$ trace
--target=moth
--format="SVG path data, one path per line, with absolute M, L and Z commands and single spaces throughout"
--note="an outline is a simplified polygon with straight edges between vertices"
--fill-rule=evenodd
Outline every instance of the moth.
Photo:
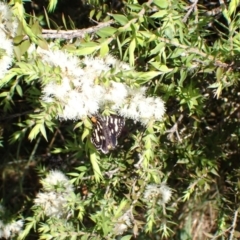
M 116 115 L 105 116 L 97 115 L 96 117 L 92 117 L 92 122 L 94 123 L 94 127 L 92 132 L 91 141 L 96 148 L 96 149 L 101 151 L 105 154 L 106 154 L 110 151 L 108 150 L 113 150 L 117 145 L 117 139 L 121 133 L 123 128 L 125 124 L 125 122 L 124 118 Z

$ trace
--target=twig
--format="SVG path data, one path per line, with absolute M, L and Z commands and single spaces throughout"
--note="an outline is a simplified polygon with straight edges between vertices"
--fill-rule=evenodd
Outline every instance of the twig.
M 27 110 L 29 111 L 25 111 L 21 113 L 14 114 L 4 117 L 0 117 L 0 121 L 3 120 L 9 119 L 21 116 L 29 113 L 33 113 L 35 111 L 33 110 Z
M 188 11 L 184 17 L 183 19 L 183 23 L 186 23 L 187 20 L 193 10 L 196 6 L 198 2 L 198 0 L 195 0 L 191 6 L 190 6 Z
M 78 38 L 82 38 L 87 34 L 93 33 L 98 31 L 100 29 L 109 26 L 115 22 L 112 20 L 111 20 L 107 22 L 100 23 L 97 25 L 96 26 L 82 29 L 74 30 L 51 30 L 43 29 L 42 32 L 42 37 L 44 38 L 51 39 L 55 38 L 70 39 L 78 37 Z
M 66 39 L 70 39 L 78 37 L 79 38 L 84 38 L 85 35 L 88 34 L 96 32 L 100 29 L 105 27 L 109 26 L 114 23 L 114 20 L 111 20 L 107 22 L 100 23 L 96 26 L 82 29 L 72 30 L 58 30 L 44 29 L 43 28 L 41 37 L 45 39 L 59 39 L 57 38 Z M 22 43 L 24 41 L 29 39 L 29 35 L 28 37 L 27 35 L 23 37 L 23 39 L 19 42 L 15 44 L 18 45 Z
M 235 229 L 238 215 L 238 209 L 237 209 L 234 214 L 234 216 L 231 228 L 232 228 L 230 235 L 229 240 L 232 240 L 234 236 Z
M 119 171 L 119 168 L 116 168 L 116 169 L 109 171 L 105 172 L 104 175 L 106 175 L 110 178 L 112 178 L 115 173 Z
M 178 124 L 182 121 L 183 115 L 184 114 L 181 114 L 178 119 L 176 123 L 174 124 L 172 128 L 166 131 L 165 133 L 169 133 L 168 136 L 169 139 L 173 139 L 173 135 L 175 132 L 178 139 L 179 142 L 183 141 L 182 140 L 179 135 L 178 130 Z

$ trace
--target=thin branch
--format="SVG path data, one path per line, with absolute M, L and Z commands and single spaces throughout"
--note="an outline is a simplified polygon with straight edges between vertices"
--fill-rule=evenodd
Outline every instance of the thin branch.
M 234 236 L 235 229 L 238 215 L 238 209 L 237 209 L 234 214 L 234 216 L 231 228 L 232 228 L 230 235 L 229 240 L 232 240 Z
M 191 6 L 190 6 L 188 11 L 184 17 L 183 19 L 183 23 L 186 23 L 187 20 L 193 10 L 196 6 L 198 2 L 198 0 L 195 0 Z
M 74 30 L 51 30 L 43 29 L 42 32 L 42 37 L 48 39 L 62 38 L 63 39 L 82 38 L 84 38 L 85 35 L 88 34 L 94 33 L 103 28 L 109 26 L 115 22 L 112 20 L 111 20 L 107 22 L 100 23 L 97 25 L 96 26 L 82 29 Z
M 109 171 L 105 172 L 104 175 L 106 175 L 110 178 L 112 178 L 115 173 L 119 171 L 119 168 L 116 168 L 116 169 Z
M 169 133 L 168 136 L 169 139 L 173 139 L 173 136 L 175 132 L 176 134 L 176 135 L 178 139 L 179 142 L 183 141 L 182 140 L 180 136 L 179 137 L 178 128 L 178 124 L 182 121 L 183 117 L 183 114 L 181 114 L 176 122 L 171 129 L 168 130 L 164 133 Z

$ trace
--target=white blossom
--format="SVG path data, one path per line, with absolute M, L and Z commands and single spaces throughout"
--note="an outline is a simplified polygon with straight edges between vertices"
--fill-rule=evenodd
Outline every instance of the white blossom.
M 106 64 L 109 66 L 116 66 L 119 62 L 115 57 L 109 54 L 104 58 L 106 59 L 104 59 Z
M 126 230 L 127 232 L 127 229 L 132 227 L 131 214 L 131 212 L 130 211 L 126 211 L 122 216 L 118 218 L 114 226 L 114 227 L 113 231 L 115 235 L 122 235 Z
M 16 17 L 14 17 L 9 6 L 6 3 L 0 2 L 0 31 L 4 32 L 14 37 L 18 26 L 18 23 Z M 1 47 L 3 46 L 1 45 L 0 45 Z
M 112 75 L 120 71 L 124 72 L 131 69 L 129 65 L 124 63 L 109 55 L 104 58 L 96 57 L 85 57 L 81 60 L 65 52 L 58 50 L 53 50 L 50 45 L 50 50 L 39 49 L 37 52 L 42 57 L 43 61 L 52 66 L 59 68 L 62 80 L 58 82 L 54 79 L 43 85 L 42 92 L 43 93 L 42 100 L 50 104 L 56 101 L 60 104 L 61 108 L 57 114 L 57 117 L 63 120 L 79 120 L 98 113 L 107 108 L 106 107 L 124 117 L 139 121 L 145 125 L 151 120 L 162 120 L 165 110 L 163 101 L 157 97 L 146 97 L 146 87 L 131 87 L 123 82 L 118 82 L 111 80 Z M 106 83 L 101 82 L 101 78 L 104 74 L 109 81 Z M 112 67 L 115 71 L 111 72 Z
M 22 230 L 23 225 L 23 221 L 21 220 L 16 221 L 4 224 L 3 221 L 0 220 L 0 238 L 6 238 L 4 239 L 12 238 L 19 234 Z
M 111 69 L 109 65 L 105 63 L 103 58 L 96 57 L 96 58 L 91 57 L 87 56 L 82 61 L 85 66 L 84 68 L 86 73 L 95 74 L 95 76 L 94 78 L 98 76 L 103 72 L 109 71 Z
M 63 78 L 64 77 L 69 77 L 76 78 L 81 77 L 84 75 L 84 71 L 80 68 L 80 63 L 78 58 L 77 57 L 60 50 L 46 50 L 41 48 L 37 48 L 37 52 L 41 57 L 44 62 L 51 66 L 58 67 L 61 69 Z
M 73 193 L 74 189 L 72 184 L 66 176 L 61 172 L 56 170 L 57 171 L 52 171 L 48 174 L 46 178 L 41 180 L 43 187 L 43 191 L 37 194 L 36 198 L 35 198 L 34 202 L 36 206 L 40 206 L 44 212 L 46 216 L 60 218 L 67 215 L 69 213 L 67 207 L 68 200 Z
M 45 190 L 55 190 L 55 185 L 59 185 L 62 187 L 64 187 L 64 192 L 73 192 L 73 188 L 72 184 L 69 180 L 62 172 L 57 170 L 53 170 L 45 177 L 47 178 L 42 179 L 41 183 L 42 183 L 44 191 Z
M 0 80 L 4 77 L 12 63 L 13 55 L 13 44 L 12 39 L 15 35 L 17 27 L 18 26 L 16 18 L 12 15 L 11 11 L 8 5 L 2 2 L 0 2 Z
M 171 198 L 172 192 L 170 188 L 164 183 L 163 183 L 159 185 L 155 184 L 151 184 L 147 185 L 144 194 L 144 199 L 151 202 L 153 199 L 156 200 L 159 205 L 162 205 L 168 203 Z
M 128 89 L 127 86 L 121 83 L 112 81 L 111 80 L 109 88 L 107 89 L 103 99 L 103 105 L 107 103 L 107 102 L 112 103 L 111 109 L 115 110 L 119 109 L 124 102 L 127 97 L 128 93 Z

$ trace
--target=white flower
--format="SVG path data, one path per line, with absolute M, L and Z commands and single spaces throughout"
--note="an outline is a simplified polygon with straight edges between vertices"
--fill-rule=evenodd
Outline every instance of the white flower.
M 20 220 L 10 223 L 9 222 L 6 226 L 7 230 L 8 228 L 7 233 L 10 229 L 11 235 L 11 237 L 13 237 L 19 234 L 22 230 L 23 224 L 24 224 L 23 220 Z
M 7 239 L 11 236 L 11 232 L 10 225 L 6 224 L 6 226 L 5 224 L 2 230 L 3 234 L 3 237 Z
M 5 34 L 3 34 L 0 30 L 0 80 L 2 79 L 7 72 L 8 70 L 11 65 L 13 57 L 13 47 L 12 42 L 10 39 L 6 38 Z
M 139 121 L 143 124 L 146 125 L 151 119 L 156 120 L 162 120 L 165 110 L 163 101 L 159 98 L 150 97 L 146 97 L 145 94 L 146 88 L 142 87 L 143 88 L 128 89 L 128 96 L 125 100 L 122 107 L 118 110 L 119 114 L 124 117 Z
M 114 112 L 118 112 L 121 116 L 138 121 L 145 125 L 152 120 L 156 120 L 161 121 L 165 112 L 164 103 L 160 98 L 154 97 L 145 97 L 146 87 L 139 87 L 141 88 L 134 87 L 130 88 L 126 83 L 111 81 L 111 75 L 120 71 L 125 71 L 130 69 L 130 66 L 116 59 L 110 55 L 104 58 L 94 57 L 86 57 L 81 60 L 65 52 L 61 52 L 60 50 L 48 50 L 38 49 L 38 53 L 44 62 L 48 63 L 50 66 L 54 66 L 60 68 L 60 75 L 62 79 L 59 83 L 54 80 L 50 81 L 42 87 L 43 97 L 42 95 L 42 100 L 50 104 L 56 101 L 61 107 L 61 111 L 57 112 L 57 117 L 63 120 L 74 120 L 83 119 L 87 117 L 96 114 L 101 110 L 108 108 Z M 110 71 L 113 67 L 115 70 L 109 75 L 104 76 L 109 78 L 109 83 L 102 83 L 101 80 L 103 73 Z
M 110 69 L 110 68 L 104 61 L 104 59 L 97 57 L 96 58 L 90 57 L 89 58 L 88 56 L 84 58 L 83 61 L 82 61 L 85 66 L 84 69 L 86 73 L 94 74 L 95 75 L 94 79 L 97 75 L 98 76 L 103 72 L 109 71 Z
M 82 69 L 80 67 L 80 63 L 78 58 L 69 54 L 64 51 L 58 50 L 45 50 L 41 48 L 37 48 L 37 52 L 42 58 L 42 60 L 51 66 L 60 67 L 62 74 L 63 77 L 72 76 L 70 77 L 75 78 L 82 77 L 84 73 Z
M 66 98 L 62 104 L 63 106 L 63 110 L 62 112 L 58 114 L 59 118 L 66 119 L 64 120 L 70 119 L 74 120 L 81 119 L 87 116 L 88 115 L 96 114 L 99 108 L 99 103 L 103 95 L 103 91 L 104 91 L 101 86 L 95 86 L 91 86 L 93 87 L 88 89 L 90 90 L 88 92 L 84 87 L 85 91 L 80 93 L 77 89 L 69 91 L 68 95 L 64 97 Z
M 115 235 L 122 235 L 126 230 L 127 232 L 127 229 L 132 227 L 131 215 L 130 211 L 126 211 L 122 216 L 118 218 L 116 224 L 115 222 L 114 228 L 113 230 Z
M 105 62 L 109 67 L 114 66 L 116 66 L 119 62 L 115 57 L 109 54 L 109 55 L 106 56 L 104 60 L 105 60 Z
M 7 239 L 11 237 L 12 238 L 19 234 L 21 231 L 23 226 L 23 222 L 24 221 L 20 220 L 10 223 L 4 224 L 0 219 L 0 238 L 4 238 Z
M 0 238 L 3 238 L 3 230 L 5 225 L 4 224 L 2 220 L 0 220 Z
M 119 109 L 119 114 L 124 117 L 126 118 L 130 118 L 131 119 L 136 120 L 138 121 L 139 119 L 138 104 L 134 101 L 129 104 L 125 104 L 122 108 Z
M 156 110 L 154 115 L 155 119 L 160 121 L 161 119 L 162 121 L 163 115 L 164 115 L 166 110 L 164 104 L 163 100 L 160 98 L 156 98 L 154 99 L 155 107 Z
M 68 180 L 68 179 L 62 172 L 58 171 L 51 171 L 47 176 L 46 178 L 41 181 L 43 185 L 43 192 L 38 193 L 34 201 L 34 202 L 36 206 L 40 206 L 44 212 L 46 216 L 60 218 L 67 215 L 69 212 L 67 207 L 68 199 L 74 191 L 72 183 Z
M 164 104 L 162 100 L 159 98 L 148 97 L 144 99 L 141 99 L 139 102 L 138 110 L 139 109 L 140 120 L 142 123 L 146 122 L 147 124 L 150 119 L 159 120 L 161 120 L 165 112 Z
M 42 179 L 41 184 L 42 182 L 43 188 L 44 190 L 49 191 L 55 190 L 55 186 L 60 186 L 63 188 L 62 192 L 73 192 L 73 186 L 71 182 L 69 180 L 62 172 L 57 170 L 53 170 L 47 175 L 45 179 Z
M 44 212 L 46 216 L 60 218 L 63 216 L 66 216 L 68 212 L 67 209 L 67 195 L 63 193 L 49 192 L 45 192 L 43 193 L 38 193 L 36 198 L 34 201 L 34 202 L 36 206 L 40 206 Z
M 164 183 L 163 183 L 159 185 L 155 184 L 150 184 L 146 186 L 146 189 L 144 193 L 144 199 L 151 202 L 153 199 L 157 200 L 158 204 L 161 205 L 168 203 L 171 198 L 172 192 L 170 188 Z
M 42 92 L 45 94 L 44 97 L 54 96 L 55 97 L 61 101 L 64 101 L 66 97 L 67 97 L 70 90 L 71 90 L 70 81 L 67 77 L 63 77 L 61 83 L 57 83 L 56 81 L 52 81 L 47 84 L 43 87 Z
M 0 2 L 0 80 L 4 77 L 8 70 L 8 69 L 11 65 L 13 57 L 13 46 L 12 37 L 14 37 L 16 32 L 17 26 L 18 26 L 16 18 L 12 15 L 11 11 L 8 5 L 2 2 Z
M 6 3 L 0 2 L 0 31 L 6 32 L 13 37 L 14 37 L 18 26 L 18 23 L 16 17 L 13 16 L 10 8 Z M 3 46 L 1 45 L 0 45 L 1 47 Z
M 122 83 L 111 81 L 110 84 L 109 88 L 107 90 L 105 96 L 104 94 L 103 103 L 104 104 L 108 103 L 106 102 L 111 102 L 113 103 L 112 108 L 115 110 L 119 108 L 123 103 L 127 97 L 128 93 L 128 89 L 126 85 Z

